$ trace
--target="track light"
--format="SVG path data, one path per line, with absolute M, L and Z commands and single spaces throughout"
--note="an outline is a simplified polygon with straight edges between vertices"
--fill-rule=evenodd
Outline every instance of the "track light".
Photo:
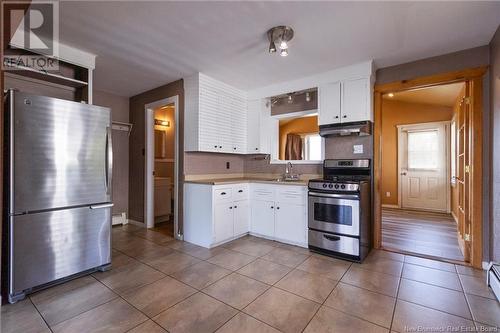
M 280 54 L 280 56 L 284 57 L 288 56 L 288 49 L 281 49 Z
M 310 102 L 311 100 L 311 96 L 309 92 L 306 92 L 305 98 L 306 102 Z

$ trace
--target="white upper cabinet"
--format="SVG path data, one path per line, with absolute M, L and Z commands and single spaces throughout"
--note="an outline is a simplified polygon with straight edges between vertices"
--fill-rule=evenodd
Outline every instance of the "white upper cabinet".
M 320 110 L 318 119 L 319 125 L 338 123 L 341 121 L 341 82 L 334 82 L 321 85 L 318 89 L 319 101 L 318 109 Z
M 245 93 L 235 88 L 200 73 L 198 73 L 190 77 L 184 79 L 185 101 L 185 125 L 184 138 L 186 151 L 200 151 L 234 153 L 247 153 L 247 105 Z
M 371 113 L 368 100 L 370 97 L 369 85 L 370 86 L 368 78 L 360 78 L 362 79 L 347 80 L 342 83 L 342 122 L 354 122 L 359 121 L 372 120 Z
M 261 104 L 262 104 L 260 99 L 255 100 L 248 100 L 247 125 L 247 147 L 248 153 L 261 153 L 260 136 L 260 126 Z
M 323 125 L 347 122 L 352 122 L 372 120 L 372 113 L 370 100 L 372 95 L 370 88 L 370 80 L 367 76 L 366 78 L 350 79 L 328 83 L 320 85 L 318 90 L 319 96 L 319 125 Z

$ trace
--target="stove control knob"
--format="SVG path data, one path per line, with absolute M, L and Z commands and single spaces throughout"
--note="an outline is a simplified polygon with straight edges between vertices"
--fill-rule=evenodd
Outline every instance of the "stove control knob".
M 339 184 L 335 184 L 335 189 L 338 189 L 339 188 Z
M 329 184 L 328 186 L 330 189 L 333 188 L 333 184 Z
M 323 188 L 327 188 L 327 184 L 325 183 L 321 186 L 323 186 Z
M 345 184 L 341 185 L 341 189 L 343 189 L 343 190 L 347 187 L 344 185 Z

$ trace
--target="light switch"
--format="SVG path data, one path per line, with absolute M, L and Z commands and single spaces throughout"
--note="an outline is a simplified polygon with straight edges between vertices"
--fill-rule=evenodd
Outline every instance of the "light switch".
M 386 192 L 386 197 L 390 197 L 391 196 L 391 192 Z
M 364 149 L 363 145 L 353 145 L 353 154 L 363 154 Z

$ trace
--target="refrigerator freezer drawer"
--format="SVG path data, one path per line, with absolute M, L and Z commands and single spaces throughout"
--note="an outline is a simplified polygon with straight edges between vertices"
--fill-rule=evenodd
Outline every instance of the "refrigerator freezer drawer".
M 9 269 L 10 275 L 9 292 L 11 296 L 21 293 L 28 289 L 107 264 L 111 263 L 111 246 L 110 242 L 111 222 L 111 207 L 105 207 L 101 209 L 92 209 L 85 207 L 23 215 L 10 217 L 10 244 Z

